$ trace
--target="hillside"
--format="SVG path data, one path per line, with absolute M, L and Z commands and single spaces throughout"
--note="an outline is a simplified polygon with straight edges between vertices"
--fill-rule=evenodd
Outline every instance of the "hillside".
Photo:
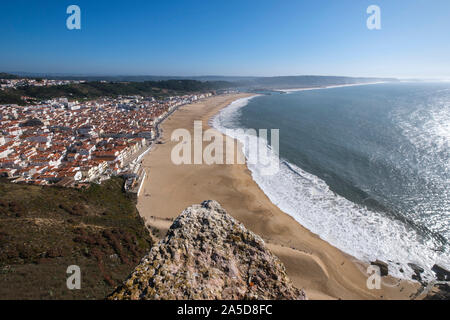
M 19 79 L 20 77 L 16 75 L 3 72 L 0 72 L 0 79 Z
M 42 75 L 49 79 L 80 80 L 85 80 L 85 83 L 56 86 L 41 87 L 31 86 L 14 89 L 0 90 L 0 104 L 19 104 L 24 102 L 20 98 L 24 96 L 39 99 L 49 99 L 59 97 L 67 97 L 71 99 L 93 99 L 105 96 L 132 95 L 152 96 L 160 98 L 171 95 L 181 95 L 196 92 L 203 92 L 215 90 L 236 88 L 247 89 L 281 89 L 315 87 L 380 82 L 391 82 L 399 80 L 391 78 L 348 77 L 338 76 L 317 76 L 311 75 L 267 77 L 238 77 L 216 76 L 176 77 L 152 76 L 61 76 Z M 18 76 L 2 73 L 7 78 L 13 78 Z
M 93 185 L 87 189 L 82 190 L 14 184 L 4 181 L 0 181 L 0 299 L 102 299 L 114 289 L 134 268 L 151 247 L 152 241 L 135 207 L 135 203 L 122 192 L 123 180 L 119 178 L 114 178 L 99 185 Z M 66 286 L 67 270 L 68 265 L 78 265 L 81 269 L 81 290 L 68 290 Z
M 199 205 L 195 205 L 188 208 L 175 220 L 164 239 L 154 246 L 129 277 L 109 298 L 114 300 L 129 299 L 282 299 L 306 299 L 304 292 L 294 287 L 288 278 L 283 264 L 266 247 L 264 241 L 233 218 L 215 201 L 206 201 Z
M 380 82 L 394 82 L 399 80 L 391 78 L 373 78 L 353 77 L 331 76 L 324 76 L 304 75 L 302 76 L 292 76 L 270 77 L 261 77 L 250 80 L 242 81 L 239 83 L 243 86 L 247 86 L 253 88 L 283 89 L 296 88 L 325 87 L 326 86 L 343 85 Z
M 106 96 L 131 95 L 135 95 L 161 97 L 172 95 L 180 95 L 189 94 L 197 92 L 204 92 L 232 87 L 234 85 L 224 81 L 204 82 L 192 80 L 166 80 L 162 81 L 126 82 L 97 82 L 97 81 L 75 84 L 42 87 L 34 86 L 27 86 L 14 89 L 8 89 L 0 91 L 0 104 L 16 104 L 21 103 L 21 97 L 24 96 L 39 99 L 49 99 L 59 97 L 66 97 L 70 99 L 93 99 Z
M 98 81 L 121 82 L 137 82 L 156 81 L 179 80 L 193 80 L 201 82 L 206 82 L 236 86 L 247 87 L 256 87 L 260 86 L 286 88 L 292 86 L 298 88 L 304 86 L 317 86 L 347 84 L 369 82 L 388 81 L 398 81 L 398 79 L 390 78 L 360 77 L 336 76 L 303 75 L 281 76 L 268 76 L 264 77 L 252 76 L 228 76 L 214 75 L 192 76 L 169 76 L 147 75 L 118 75 L 102 76 L 84 75 L 32 73 L 21 73 L 22 76 L 27 77 L 52 79 L 67 80 L 83 80 L 91 82 Z

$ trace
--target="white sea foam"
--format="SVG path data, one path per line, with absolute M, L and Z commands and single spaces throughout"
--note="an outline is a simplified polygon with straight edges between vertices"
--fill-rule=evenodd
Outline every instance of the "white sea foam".
M 359 83 L 350 84 L 334 85 L 325 86 L 323 87 L 315 87 L 301 88 L 281 89 L 276 90 L 282 92 L 287 93 L 292 93 L 302 91 L 318 90 L 323 89 L 327 89 L 338 88 L 347 87 L 360 86 L 367 85 L 382 84 L 387 82 L 381 81 L 377 82 Z
M 406 263 L 416 263 L 426 270 L 422 276 L 425 280 L 434 278 L 431 268 L 436 262 L 446 268 L 450 268 L 450 258 L 448 253 L 441 253 L 432 249 L 438 246 L 430 237 L 426 239 L 413 229 L 402 222 L 389 218 L 382 213 L 371 211 L 346 199 L 332 192 L 324 181 L 317 177 L 286 161 L 281 160 L 280 169 L 276 174 L 269 176 L 263 176 L 257 164 L 248 164 L 249 169 L 252 173 L 252 177 L 273 203 L 283 211 L 295 218 L 298 222 L 323 239 L 338 248 L 360 260 L 368 262 L 378 259 L 389 263 L 390 274 L 400 278 L 410 279 L 413 271 Z M 232 103 L 211 120 L 211 125 L 221 132 L 226 134 L 226 129 L 235 129 L 241 108 L 256 96 L 237 100 Z M 259 143 L 257 137 L 251 136 L 236 135 L 232 136 L 243 144 L 248 143 L 252 144 Z M 272 156 L 278 156 L 269 150 Z M 280 132 L 280 139 L 284 133 Z M 247 148 L 243 147 L 244 154 Z M 400 269 L 404 270 L 403 274 Z

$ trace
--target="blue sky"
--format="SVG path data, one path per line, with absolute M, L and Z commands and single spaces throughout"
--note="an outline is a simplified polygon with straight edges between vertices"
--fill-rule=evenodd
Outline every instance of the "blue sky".
M 0 2 L 0 31 L 2 44 L 0 50 L 0 71 L 59 73 L 159 75 L 249 75 L 262 76 L 312 74 L 325 75 L 417 77 L 426 78 L 450 78 L 450 0 L 306 0 L 207 0 L 121 1 L 85 0 L 26 1 L 16 0 Z M 76 3 L 81 9 L 82 30 L 67 30 L 66 25 L 66 7 Z M 367 8 L 371 3 L 381 7 L 382 30 L 368 30 L 366 26 Z

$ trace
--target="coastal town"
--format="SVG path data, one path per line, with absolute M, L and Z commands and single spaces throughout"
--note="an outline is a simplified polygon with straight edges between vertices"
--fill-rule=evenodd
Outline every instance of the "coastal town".
M 14 182 L 41 185 L 53 185 L 79 188 L 88 186 L 92 182 L 99 183 L 113 176 L 122 176 L 126 179 L 125 186 L 126 191 L 138 195 L 143 180 L 146 174 L 141 165 L 141 160 L 154 143 L 158 143 L 158 124 L 180 106 L 211 96 L 213 92 L 175 96 L 158 99 L 153 97 L 131 96 L 105 97 L 87 101 L 70 101 L 66 98 L 56 98 L 29 105 L 18 105 L 12 104 L 0 105 L 0 176 L 9 179 Z

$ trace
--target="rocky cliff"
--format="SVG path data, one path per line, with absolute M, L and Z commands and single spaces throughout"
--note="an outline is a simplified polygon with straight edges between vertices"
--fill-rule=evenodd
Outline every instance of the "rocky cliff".
M 254 234 L 233 218 L 215 201 L 206 201 L 199 205 L 194 205 L 183 211 L 170 228 L 165 238 L 152 248 L 149 254 L 143 258 L 129 278 L 109 296 L 109 299 L 305 299 L 304 292 L 294 287 L 288 278 L 284 267 L 278 258 L 268 251 L 262 239 Z

